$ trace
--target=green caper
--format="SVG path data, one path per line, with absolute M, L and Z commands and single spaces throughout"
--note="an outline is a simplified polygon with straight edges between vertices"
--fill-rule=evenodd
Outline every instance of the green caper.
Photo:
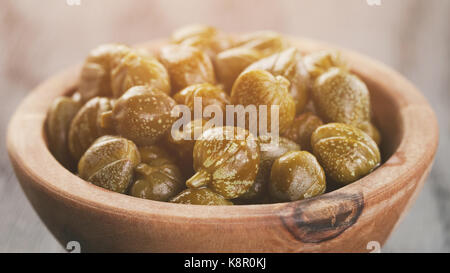
M 272 197 L 279 201 L 294 201 L 312 197 L 319 195 L 325 192 L 326 186 L 326 180 L 324 171 L 315 157 L 307 151 L 291 151 L 278 158 L 274 163 L 271 170 L 270 182 L 269 187 L 269 191 Z
M 248 191 L 254 182 L 259 166 L 260 157 L 259 148 L 259 144 L 256 137 L 243 128 L 226 126 L 224 127 L 215 127 L 204 131 L 200 138 L 195 142 L 193 154 L 194 164 L 194 169 L 198 172 L 185 183 L 189 188 L 197 188 L 207 186 L 217 193 L 228 199 L 233 199 L 238 197 Z
M 360 129 L 370 136 L 375 142 L 378 146 L 381 144 L 381 135 L 379 131 L 374 124 L 368 121 L 367 121 L 355 126 L 359 129 Z
M 131 51 L 123 57 L 118 65 L 111 71 L 111 85 L 112 93 L 115 98 L 118 98 L 123 95 L 126 91 L 132 87 L 145 85 L 156 88 L 167 94 L 170 94 L 171 90 L 168 72 L 164 66 L 154 57 L 142 54 L 137 51 Z
M 243 201 L 252 203 L 257 202 L 261 202 L 267 194 L 267 186 L 270 179 L 270 175 L 272 166 L 275 160 L 284 154 L 290 151 L 296 151 L 300 150 L 300 146 L 294 142 L 288 139 L 283 137 L 279 137 L 277 141 L 272 141 L 273 139 L 271 136 L 267 135 L 259 137 L 260 149 L 260 161 L 258 173 L 252 186 L 246 193 L 239 197 L 239 201 Z
M 75 167 L 74 161 L 70 154 L 68 146 L 68 134 L 71 122 L 74 117 L 81 107 L 81 103 L 79 100 L 72 97 L 58 97 L 53 102 L 47 114 L 47 121 L 46 125 L 48 144 L 51 152 L 60 163 L 67 168 L 72 169 Z
M 270 72 L 263 70 L 249 70 L 251 71 L 246 71 L 239 75 L 233 86 L 231 94 L 231 102 L 236 105 L 251 106 L 257 106 L 258 116 L 260 116 L 260 106 L 266 106 L 268 110 L 267 112 L 266 119 L 268 132 L 272 132 L 272 119 L 278 118 L 279 132 L 282 132 L 290 126 L 295 118 L 296 110 L 295 102 L 289 91 L 290 82 L 282 76 L 273 76 Z M 279 108 L 279 114 L 272 117 L 272 111 L 270 110 L 273 106 Z M 252 123 L 256 122 L 260 123 L 259 120 L 255 120 L 249 119 L 246 123 L 246 128 L 249 128 Z
M 137 166 L 135 170 L 137 180 L 135 182 L 131 188 L 130 192 L 132 196 L 159 201 L 167 201 L 185 188 L 184 181 L 182 178 L 179 168 L 172 162 L 163 158 L 156 159 L 150 164 L 142 163 Z
M 222 32 L 211 26 L 205 25 L 200 25 L 190 25 L 180 28 L 173 32 L 171 42 L 174 43 L 198 48 L 205 52 L 212 58 L 218 53 L 231 47 L 233 43 L 233 39 L 229 35 Z
M 169 134 L 167 134 L 166 143 L 169 148 L 177 157 L 179 165 L 182 171 L 184 176 L 191 177 L 195 172 L 193 168 L 193 156 L 194 146 L 196 141 L 201 135 L 205 129 L 206 120 L 201 119 L 197 119 L 191 121 L 187 124 L 180 130 L 171 130 Z
M 109 111 L 104 113 L 101 118 L 103 128 L 110 128 L 115 130 L 120 135 L 131 140 L 140 146 L 151 145 L 163 137 L 177 117 L 172 115 L 172 110 L 175 106 L 175 101 L 166 94 L 158 89 L 147 86 L 136 86 L 131 88 L 115 102 L 113 108 Z
M 129 53 L 132 49 L 125 45 L 119 44 L 105 44 L 99 46 L 91 51 L 83 64 L 80 75 L 79 85 L 79 89 L 83 102 L 85 102 L 95 97 L 112 97 L 111 82 L 111 72 L 121 60 L 122 57 Z
M 233 203 L 227 200 L 223 197 L 207 188 L 200 188 L 194 189 L 190 188 L 185 190 L 178 195 L 173 198 L 170 202 L 175 203 L 183 204 L 202 205 L 211 205 L 215 206 L 226 205 L 233 205 Z
M 111 110 L 111 99 L 96 97 L 88 101 L 78 112 L 73 119 L 70 126 L 68 137 L 68 144 L 69 150 L 73 158 L 78 161 L 84 153 L 89 147 L 98 137 L 109 134 L 113 134 L 115 130 L 103 128 L 101 124 L 101 117 L 103 113 Z
M 305 56 L 304 59 L 305 66 L 311 78 L 315 79 L 330 69 L 335 67 L 340 68 L 347 71 L 348 69 L 347 65 L 343 59 L 339 51 L 333 51 L 325 50 L 311 53 Z
M 80 159 L 78 167 L 79 176 L 84 179 L 96 185 L 107 189 L 113 191 L 121 193 L 125 193 L 133 178 L 133 170 L 140 162 L 140 155 L 136 146 L 134 143 L 124 138 L 109 135 L 98 138 L 89 148 Z
M 139 148 L 142 163 L 135 168 L 135 172 L 136 180 L 130 190 L 130 194 L 136 197 L 159 201 L 167 201 L 185 188 L 185 184 L 178 167 L 174 162 L 172 157 L 162 148 L 155 145 L 145 146 Z
M 255 62 L 246 68 L 245 71 L 256 70 L 258 69 L 267 71 L 271 73 L 275 76 L 283 76 L 290 82 L 289 91 L 295 102 L 296 106 L 296 113 L 298 114 L 302 112 L 306 105 L 309 99 L 309 90 L 310 81 L 308 73 L 303 62 L 303 59 L 299 50 L 295 48 L 290 48 Z
M 331 178 L 338 183 L 342 185 L 351 183 L 366 175 L 375 169 L 380 163 L 380 153 L 378 147 L 371 137 L 359 129 L 352 126 L 340 123 L 330 123 L 317 128 L 311 138 L 311 144 L 314 153 L 325 170 L 327 176 Z
M 344 70 L 337 68 L 332 68 L 317 78 L 314 83 L 313 88 L 312 95 L 315 107 L 317 112 L 324 122 L 331 122 L 344 123 L 352 125 L 356 125 L 369 120 L 371 112 L 369 91 L 365 83 L 356 76 Z
M 212 62 L 210 58 L 206 53 L 199 49 L 194 47 L 178 45 L 168 45 L 160 49 L 160 55 L 159 57 L 161 62 L 166 68 L 169 74 L 173 92 L 178 92 L 184 88 L 191 85 L 208 82 L 207 83 L 215 84 L 216 82 L 215 74 Z
M 322 120 L 311 112 L 306 112 L 295 118 L 291 126 L 284 132 L 283 131 L 283 136 L 299 144 L 302 148 L 304 150 L 311 152 L 312 150 L 310 143 L 312 134 L 315 130 L 317 128 L 323 124 Z

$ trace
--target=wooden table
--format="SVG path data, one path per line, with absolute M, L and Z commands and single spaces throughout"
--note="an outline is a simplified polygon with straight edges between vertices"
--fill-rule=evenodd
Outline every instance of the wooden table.
M 450 169 L 447 164 L 450 159 L 450 88 L 449 80 L 450 42 L 450 0 L 399 0 L 393 1 L 381 0 L 381 6 L 371 6 L 364 0 L 317 0 L 313 1 L 285 0 L 281 1 L 251 0 L 226 0 L 222 1 L 200 0 L 189 1 L 181 0 L 141 1 L 109 0 L 50 0 L 46 1 L 22 0 L 8 0 L 0 2 L 0 133 L 0 252 L 60 252 L 64 250 L 46 229 L 24 196 L 14 175 L 5 150 L 5 135 L 8 122 L 15 108 L 31 89 L 48 76 L 82 59 L 90 49 L 101 43 L 118 41 L 130 44 L 165 36 L 174 29 L 185 24 L 198 22 L 214 25 L 224 30 L 237 32 L 270 29 L 293 35 L 318 39 L 359 51 L 375 58 L 395 68 L 417 85 L 429 100 L 438 115 L 441 133 L 440 145 L 435 164 L 427 183 L 416 202 L 382 250 L 386 252 L 450 252 Z

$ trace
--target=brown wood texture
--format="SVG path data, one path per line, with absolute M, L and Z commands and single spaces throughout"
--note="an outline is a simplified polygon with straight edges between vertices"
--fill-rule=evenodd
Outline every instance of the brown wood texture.
M 414 86 L 394 71 L 357 53 L 341 49 L 352 70 L 366 82 L 371 92 L 375 118 L 385 139 L 382 149 L 387 153 L 387 161 L 373 173 L 348 186 L 313 199 L 281 204 L 242 206 L 217 206 L 210 207 L 174 204 L 140 199 L 107 191 L 85 182 L 62 167 L 48 151 L 43 132 L 46 112 L 53 99 L 74 89 L 79 71 L 78 66 L 46 81 L 30 94 L 20 106 L 12 119 L 8 130 L 7 147 L 17 176 L 29 200 L 48 228 L 63 245 L 73 240 L 80 242 L 85 251 L 142 252 L 342 252 L 365 252 L 369 240 L 384 243 L 395 225 L 421 188 L 433 161 L 438 141 L 438 127 L 435 115 L 425 99 Z M 330 47 L 309 40 L 292 39 L 291 43 L 305 53 Z M 149 43 L 147 47 L 154 49 L 154 43 Z
M 277 1 L 265 0 L 194 0 L 190 1 L 178 0 L 147 1 L 101 0 L 95 1 L 81 0 L 81 6 L 70 6 L 63 0 L 36 1 L 32 0 L 7 0 L 0 2 L 0 132 L 0 191 L 0 252 L 20 251 L 45 252 L 64 251 L 42 223 L 26 199 L 14 174 L 6 152 L 6 128 L 13 113 L 21 101 L 35 86 L 61 69 L 82 60 L 88 50 L 101 43 L 114 41 L 134 43 L 166 36 L 174 29 L 185 24 L 200 22 L 214 25 L 226 31 L 238 32 L 265 29 L 271 29 L 299 37 L 309 37 L 322 40 L 361 52 L 393 67 L 412 81 L 430 102 L 438 117 L 440 128 L 440 143 L 434 167 L 415 204 L 386 244 L 382 251 L 450 251 L 450 219 L 448 212 L 450 205 L 450 170 L 447 165 L 450 152 L 450 110 L 449 75 L 450 32 L 449 28 L 450 0 L 402 0 L 392 1 L 382 0 L 382 5 L 378 7 L 368 6 L 365 0 L 281 0 Z M 299 219 L 307 217 L 309 212 L 301 209 L 294 210 Z M 395 112 L 383 111 L 377 115 L 392 119 Z M 401 156 L 393 160 L 391 164 L 399 164 L 408 158 Z M 427 121 L 421 127 L 422 133 L 427 134 Z M 268 241 L 278 241 L 278 235 L 274 234 Z M 395 215 L 401 212 L 393 210 L 385 213 Z M 99 237 L 112 235 L 92 234 Z M 64 232 L 71 233 L 68 228 L 64 227 Z M 111 238 L 109 244 L 116 244 Z M 110 220 L 99 216 L 100 220 Z M 384 203 L 390 200 L 379 199 Z M 381 222 L 375 225 L 385 225 Z

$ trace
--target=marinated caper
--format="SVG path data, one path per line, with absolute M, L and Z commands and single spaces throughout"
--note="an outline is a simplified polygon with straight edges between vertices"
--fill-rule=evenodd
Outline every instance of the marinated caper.
M 216 28 L 211 26 L 199 24 L 194 24 L 192 25 L 188 25 L 175 30 L 172 34 L 171 38 L 172 42 L 177 43 L 179 44 L 187 39 L 194 37 L 203 37 L 208 38 L 217 35 L 218 31 Z
M 235 45 L 236 47 L 240 47 L 257 50 L 264 57 L 268 56 L 280 51 L 284 50 L 289 45 L 285 38 L 281 35 L 275 32 L 269 31 L 259 31 L 244 35 L 240 37 Z
M 203 25 L 190 25 L 181 28 L 175 31 L 172 35 L 172 42 L 178 44 L 190 46 L 198 48 L 208 54 L 212 58 L 218 53 L 231 47 L 233 43 L 233 41 L 231 37 L 219 31 L 215 28 L 211 26 Z
M 199 49 L 194 47 L 174 45 L 169 45 L 162 48 L 160 52 L 160 59 L 161 61 L 168 71 L 171 83 L 172 91 L 177 92 L 190 85 L 201 83 L 208 83 L 215 84 L 216 81 L 212 63 L 208 55 Z
M 68 137 L 68 145 L 70 153 L 74 159 L 78 161 L 84 153 L 89 147 L 98 137 L 109 134 L 113 134 L 114 130 L 102 128 L 100 120 L 103 113 L 111 110 L 111 99 L 96 97 L 87 102 L 78 112 L 73 119 L 70 126 Z
M 274 161 L 281 156 L 286 153 L 290 151 L 296 151 L 300 150 L 300 146 L 294 142 L 288 139 L 283 137 L 279 137 L 277 141 L 273 141 L 273 137 L 266 135 L 258 138 L 260 145 L 260 161 L 258 173 L 252 186 L 248 191 L 239 198 L 240 201 L 252 202 L 261 202 L 264 198 L 267 193 L 267 185 L 270 178 L 271 169 Z
M 356 127 L 360 129 L 370 136 L 375 142 L 379 147 L 381 143 L 381 135 L 379 131 L 371 122 L 367 121 L 357 125 Z
M 265 70 L 271 73 L 275 76 L 284 76 L 290 83 L 290 92 L 296 104 L 296 112 L 301 113 L 304 109 L 308 101 L 309 97 L 308 91 L 310 83 L 309 82 L 309 75 L 305 67 L 300 51 L 295 48 L 290 48 L 262 59 L 250 65 L 245 71 L 254 70 L 256 69 Z
M 79 91 L 84 102 L 85 102 L 95 97 L 112 97 L 111 82 L 111 71 L 120 61 L 122 57 L 129 53 L 131 49 L 125 45 L 119 44 L 104 44 L 92 50 L 86 59 L 81 70 L 79 85 Z
M 104 136 L 97 139 L 89 148 L 79 161 L 78 168 L 79 176 L 84 179 L 96 185 L 115 192 L 124 193 L 127 189 L 131 182 L 133 177 L 133 170 L 140 162 L 140 155 L 136 146 L 134 143 L 124 138 L 113 136 Z
M 326 179 L 324 171 L 315 157 L 307 151 L 290 151 L 278 158 L 273 164 L 271 171 L 269 190 L 272 197 L 279 201 L 294 201 L 312 197 L 319 195 L 325 192 L 326 186 Z
M 200 138 L 195 142 L 193 155 L 194 163 L 194 169 L 198 172 L 185 183 L 189 188 L 197 188 L 207 186 L 217 193 L 228 199 L 236 198 L 242 195 L 250 189 L 256 177 L 259 167 L 260 156 L 258 139 L 246 130 L 241 128 L 225 126 L 212 128 L 204 131 Z
M 153 145 L 148 145 L 150 146 L 145 146 L 139 147 L 139 151 L 142 163 L 151 164 L 154 160 L 162 158 L 166 159 L 169 161 L 174 161 L 167 151 L 159 146 Z
M 209 83 L 204 83 L 202 84 L 196 84 L 185 88 L 173 96 L 175 100 L 178 104 L 182 104 L 188 106 L 190 109 L 192 114 L 192 118 L 194 118 L 195 109 L 194 108 L 194 102 L 195 98 L 201 98 L 201 106 L 203 110 L 208 106 L 215 105 L 225 113 L 225 106 L 231 104 L 229 96 L 221 89 L 217 86 L 213 85 Z M 201 114 L 200 118 L 204 117 L 202 112 Z
M 324 122 L 331 122 L 344 123 L 355 126 L 363 122 L 370 120 L 370 113 L 371 113 L 369 92 L 365 84 L 356 76 L 338 68 L 332 68 L 317 78 L 314 83 L 312 95 L 317 112 Z
M 268 162 L 270 167 L 276 159 L 287 152 L 300 150 L 302 147 L 297 143 L 284 137 L 275 138 L 269 135 L 265 135 L 258 138 L 260 145 L 261 163 Z
M 224 85 L 224 89 L 228 92 L 232 92 L 231 91 L 233 84 L 240 74 L 248 66 L 262 58 L 263 56 L 260 52 L 254 49 L 248 48 L 239 47 L 226 50 L 218 54 L 215 59 L 216 69 L 217 76 L 220 83 Z
M 227 205 L 233 205 L 233 203 L 227 200 L 223 197 L 207 188 L 201 188 L 195 189 L 187 189 L 182 192 L 178 195 L 173 198 L 170 202 L 175 203 L 183 204 L 200 205 L 210 205 L 214 206 Z
M 309 112 L 315 114 L 313 115 L 317 115 L 317 112 L 315 108 L 314 103 L 312 99 L 310 99 L 306 105 L 304 110 L 304 114 L 305 113 Z
M 103 128 L 114 128 L 119 135 L 131 140 L 140 146 L 151 145 L 161 138 L 171 126 L 177 117 L 171 115 L 171 111 L 175 106 L 175 101 L 166 94 L 158 89 L 147 86 L 136 86 L 131 88 L 115 102 L 114 106 L 111 111 L 104 113 L 101 120 Z
M 71 122 L 74 117 L 81 107 L 81 103 L 78 98 L 68 97 L 58 97 L 53 102 L 48 111 L 47 116 L 46 127 L 49 149 L 58 161 L 65 167 L 72 170 L 75 166 L 73 159 L 70 154 L 68 146 L 68 134 Z
M 335 67 L 340 68 L 343 70 L 348 70 L 347 65 L 342 58 L 340 51 L 320 51 L 309 54 L 305 56 L 304 61 L 306 68 L 311 78 L 314 79 L 318 77 L 322 74 L 326 72 L 331 68 Z
M 167 141 L 167 145 L 177 156 L 180 167 L 185 175 L 188 177 L 190 177 L 195 173 L 193 169 L 193 156 L 194 146 L 196 141 L 202 134 L 205 129 L 204 126 L 207 120 L 200 119 L 196 119 L 198 120 L 193 120 L 178 130 L 173 130 L 168 134 Z
M 120 63 L 111 71 L 111 85 L 112 93 L 115 98 L 119 98 L 121 96 L 130 88 L 134 86 L 148 85 L 148 86 L 157 88 L 167 94 L 171 92 L 169 77 L 167 70 L 156 58 L 141 54 L 135 51 L 131 51 L 121 59 Z
M 323 125 L 322 120 L 311 112 L 306 113 L 302 114 L 296 118 L 292 124 L 283 134 L 283 136 L 299 144 L 303 148 L 301 149 L 307 151 L 312 152 L 311 144 L 311 135 L 319 126 Z
M 169 155 L 162 149 L 156 146 L 147 146 L 139 148 L 142 163 L 135 168 L 136 180 L 131 188 L 130 193 L 132 196 L 159 201 L 167 201 L 185 188 L 184 181 L 177 165 L 171 160 Z
M 245 106 L 253 105 L 257 107 L 258 115 L 259 118 L 259 105 L 267 106 L 267 126 L 268 132 L 272 132 L 272 106 L 278 106 L 279 115 L 278 117 L 279 131 L 282 132 L 288 128 L 293 122 L 295 115 L 295 101 L 289 93 L 289 81 L 282 76 L 274 76 L 269 72 L 262 70 L 250 70 L 242 73 L 238 78 L 233 86 L 231 97 L 232 104 L 237 104 Z M 248 126 L 250 122 L 254 123 L 254 120 L 250 120 L 246 125 Z
M 374 170 L 380 163 L 380 153 L 376 144 L 371 137 L 359 129 L 352 126 L 341 123 L 331 123 L 318 127 L 313 134 L 311 138 L 311 143 L 314 153 L 321 164 L 323 166 L 328 177 L 341 184 L 348 184 L 357 180 Z

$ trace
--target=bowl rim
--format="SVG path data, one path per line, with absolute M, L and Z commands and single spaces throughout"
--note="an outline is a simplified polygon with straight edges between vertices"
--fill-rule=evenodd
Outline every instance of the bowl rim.
M 62 94 L 62 90 L 66 91 L 75 87 L 81 65 L 78 64 L 44 81 L 23 100 L 10 121 L 7 134 L 7 149 L 17 175 L 19 171 L 33 181 L 33 185 L 39 188 L 55 198 L 69 200 L 77 204 L 120 215 L 143 217 L 157 217 L 163 215 L 173 221 L 182 221 L 193 218 L 208 222 L 217 222 L 233 218 L 251 218 L 262 222 L 268 216 L 276 215 L 293 205 L 300 204 L 306 200 L 285 203 L 229 206 L 205 206 L 177 204 L 142 199 L 110 191 L 86 182 L 60 165 L 48 150 L 43 132 L 46 113 L 52 98 Z M 379 62 L 355 52 L 308 39 L 289 37 L 292 46 L 299 48 L 302 53 L 326 49 L 339 50 L 359 74 L 367 76 L 377 73 L 385 77 L 380 80 L 389 91 L 399 108 L 400 118 L 403 134 L 396 150 L 385 163 L 372 173 L 349 185 L 315 198 L 319 200 L 323 196 L 330 196 L 342 193 L 352 193 L 361 192 L 365 195 L 374 195 L 394 185 L 397 178 L 407 179 L 414 176 L 418 171 L 418 166 L 426 167 L 432 163 L 438 144 L 438 126 L 436 116 L 427 101 L 413 85 L 396 71 Z M 167 40 L 159 39 L 138 45 L 154 52 Z M 426 120 L 427 133 L 418 133 L 418 128 L 422 128 Z M 419 146 L 414 143 L 424 143 Z

